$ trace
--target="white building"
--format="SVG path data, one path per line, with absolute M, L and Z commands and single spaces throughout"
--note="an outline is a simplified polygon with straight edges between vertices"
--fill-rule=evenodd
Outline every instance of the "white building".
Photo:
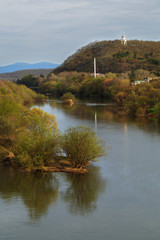
M 123 34 L 121 38 L 121 44 L 125 46 L 127 45 L 127 40 L 124 34 Z

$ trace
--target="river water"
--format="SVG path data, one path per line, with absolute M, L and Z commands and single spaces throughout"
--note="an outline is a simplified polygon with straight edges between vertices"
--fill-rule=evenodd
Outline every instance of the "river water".
M 7 167 L 0 167 L 0 239 L 29 240 L 27 239 L 48 240 L 79 240 L 83 239 L 90 240 L 136 240 L 160 240 L 160 129 L 160 125 L 157 121 L 153 120 L 148 121 L 144 119 L 131 120 L 114 113 L 115 107 L 105 103 L 84 102 L 80 102 L 71 107 L 64 106 L 57 101 L 52 100 L 37 106 L 51 114 L 55 115 L 61 131 L 64 132 L 68 127 L 82 125 L 91 127 L 97 132 L 98 136 L 104 139 L 107 151 L 107 156 L 101 158 L 99 162 L 90 167 L 89 173 L 85 175 L 80 175 L 68 173 L 50 173 L 45 175 L 21 173 Z

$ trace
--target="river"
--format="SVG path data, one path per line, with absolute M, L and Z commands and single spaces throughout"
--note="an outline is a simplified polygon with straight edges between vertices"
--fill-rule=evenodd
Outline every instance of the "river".
M 153 240 L 160 240 L 160 209 L 159 205 L 160 197 L 160 125 L 157 121 L 153 120 L 148 121 L 144 119 L 128 119 L 115 112 L 115 106 L 106 103 L 80 102 L 71 107 L 64 106 L 58 101 L 52 100 L 36 106 L 49 113 L 55 115 L 60 129 L 63 133 L 69 127 L 78 125 L 89 126 L 94 129 L 97 133 L 105 142 L 108 155 L 102 158 L 90 168 L 89 173 L 85 175 L 80 175 L 68 173 L 28 174 L 18 172 L 8 167 L 0 167 L 0 239 L 26 240 L 30 239 L 45 240 L 80 240 L 84 239 L 89 240 Z

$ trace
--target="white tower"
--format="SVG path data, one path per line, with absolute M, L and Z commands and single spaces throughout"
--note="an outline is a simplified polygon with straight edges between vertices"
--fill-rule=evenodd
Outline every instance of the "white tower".
M 96 73 L 96 58 L 94 58 L 94 77 L 95 79 L 97 74 Z
M 121 38 L 121 44 L 125 46 L 127 45 L 127 40 L 124 34 L 123 34 Z

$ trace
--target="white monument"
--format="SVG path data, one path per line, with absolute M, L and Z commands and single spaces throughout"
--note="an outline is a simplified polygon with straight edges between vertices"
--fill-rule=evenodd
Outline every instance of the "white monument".
M 95 79 L 97 74 L 96 71 L 96 58 L 94 58 L 94 77 Z
M 124 34 L 123 34 L 121 38 L 121 44 L 125 46 L 127 45 L 127 40 Z

